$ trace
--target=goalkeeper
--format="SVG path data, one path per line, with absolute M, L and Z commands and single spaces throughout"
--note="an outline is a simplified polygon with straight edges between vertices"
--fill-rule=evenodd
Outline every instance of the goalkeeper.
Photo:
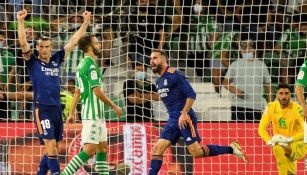
M 273 153 L 276 159 L 278 171 L 280 175 L 296 174 L 297 164 L 297 160 L 304 158 L 307 148 L 303 142 L 304 130 L 303 131 L 304 121 L 303 110 L 299 104 L 291 100 L 291 94 L 289 85 L 285 84 L 280 84 L 277 88 L 277 92 L 276 96 L 278 100 L 268 104 L 264 111 L 259 125 L 258 132 L 261 137 L 266 143 L 268 145 L 272 147 Z M 271 122 L 272 128 L 273 137 L 271 137 L 267 129 Z

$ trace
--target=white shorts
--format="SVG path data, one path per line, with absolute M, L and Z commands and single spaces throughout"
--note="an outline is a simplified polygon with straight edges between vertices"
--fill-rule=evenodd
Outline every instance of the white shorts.
M 104 119 L 100 119 L 102 120 L 83 120 L 82 123 L 82 134 L 81 132 L 82 140 L 82 144 L 90 143 L 95 144 L 99 144 L 99 142 L 102 142 L 107 141 L 107 132 L 106 123 Z

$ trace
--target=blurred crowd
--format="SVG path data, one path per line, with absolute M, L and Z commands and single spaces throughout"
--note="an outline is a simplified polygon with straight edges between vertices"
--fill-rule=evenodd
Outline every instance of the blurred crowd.
M 241 41 L 248 41 L 251 48 L 244 49 L 254 49 L 252 57 L 264 63 L 263 67 L 268 70 L 269 80 L 267 74 L 263 75 L 267 80 L 263 84 L 280 83 L 288 83 L 293 85 L 299 68 L 305 62 L 307 42 L 307 1 L 305 5 L 303 0 L 292 1 L 282 0 L 238 0 L 234 1 L 224 0 L 138 0 L 134 1 L 122 0 L 16 0 L 1 0 L 0 5 L 0 70 L 1 74 L 0 85 L 0 97 L 1 101 L 0 118 L 9 119 L 32 120 L 31 107 L 31 102 L 26 99 L 22 100 L 11 100 L 5 92 L 32 92 L 31 82 L 26 71 L 17 39 L 17 28 L 16 13 L 21 9 L 25 9 L 29 12 L 25 23 L 27 40 L 35 50 L 35 42 L 38 37 L 45 35 L 52 37 L 54 50 L 60 49 L 80 26 L 83 18 L 79 14 L 86 10 L 91 11 L 93 15 L 92 22 L 89 31 L 95 33 L 102 42 L 103 49 L 99 62 L 104 74 L 111 69 L 121 72 L 133 72 L 140 63 L 146 70 L 149 66 L 149 56 L 153 48 L 166 49 L 170 57 L 169 64 L 183 71 L 191 81 L 210 82 L 214 85 L 216 93 L 220 93 L 226 75 L 226 80 L 238 75 L 227 73 L 228 69 L 235 62 L 248 56 L 243 56 Z M 83 57 L 83 53 L 76 47 L 68 59 L 62 66 L 62 82 L 63 86 L 62 99 L 64 109 L 71 99 L 74 91 L 74 78 L 77 65 Z M 127 73 L 125 79 L 137 78 L 136 74 Z M 196 70 L 192 76 L 185 70 L 191 68 Z M 112 74 L 116 78 L 120 73 Z M 145 76 L 139 78 L 144 80 Z

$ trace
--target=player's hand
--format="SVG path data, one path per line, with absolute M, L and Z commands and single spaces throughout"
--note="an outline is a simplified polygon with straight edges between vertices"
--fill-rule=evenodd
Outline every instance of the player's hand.
M 116 106 L 115 105 L 114 110 L 119 118 L 122 116 L 122 111 L 120 107 Z
M 288 146 L 288 143 L 290 143 L 294 140 L 293 139 L 292 137 L 287 137 L 283 135 L 279 134 L 277 134 L 273 136 L 271 140 L 277 144 L 283 146 Z
M 75 116 L 73 115 L 69 115 L 69 116 L 66 120 L 66 124 L 68 128 L 69 129 L 70 129 L 70 125 L 74 123 L 75 123 Z
M 17 13 L 17 18 L 18 20 L 22 20 L 25 19 L 26 15 L 27 17 L 27 10 L 24 9 L 18 12 Z
M 91 12 L 87 11 L 85 11 L 82 15 L 83 18 L 83 22 L 89 24 L 91 19 Z
M 273 141 L 272 140 L 271 138 L 266 144 L 267 145 L 272 147 L 276 145 L 277 144 Z
M 188 124 L 190 118 L 188 114 L 184 112 L 182 112 L 179 118 L 178 123 L 180 129 L 184 129 Z

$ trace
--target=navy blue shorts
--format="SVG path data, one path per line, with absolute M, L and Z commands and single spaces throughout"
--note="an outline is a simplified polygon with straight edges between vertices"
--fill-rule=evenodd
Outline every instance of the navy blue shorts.
M 63 139 L 63 125 L 62 114 L 62 110 L 61 106 L 54 106 L 40 105 L 36 105 L 34 108 L 34 119 L 37 129 L 39 133 L 40 144 L 44 145 L 43 139 L 50 140 L 55 139 L 57 143 Z
M 197 129 L 197 123 L 192 121 L 191 122 L 191 123 L 187 125 L 184 129 L 179 130 L 178 120 L 169 121 L 171 120 L 169 120 L 160 135 L 161 140 L 162 139 L 168 140 L 174 145 L 175 145 L 180 137 L 183 137 L 186 144 L 186 145 L 190 145 L 196 141 L 200 143 L 201 139 L 199 136 Z

